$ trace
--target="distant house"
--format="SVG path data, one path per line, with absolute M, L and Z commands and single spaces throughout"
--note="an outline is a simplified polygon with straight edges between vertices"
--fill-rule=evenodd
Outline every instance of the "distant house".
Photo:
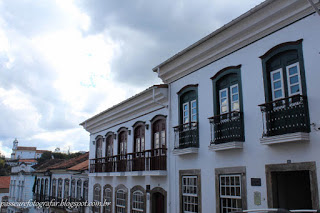
M 18 146 L 18 142 L 19 143 L 17 139 L 16 138 L 13 142 L 12 154 L 11 155 L 11 160 L 22 159 L 36 159 L 40 158 L 43 153 L 47 151 L 48 150 L 37 150 L 37 147 L 36 147 Z
M 10 176 L 0 176 L 0 202 L 7 202 L 8 200 L 9 193 L 10 181 Z M 0 213 L 5 213 L 7 212 L 7 208 L 5 207 L 1 207 L 1 204 L 0 206 Z
M 58 202 L 63 200 L 68 201 L 84 201 L 88 200 L 88 188 L 89 184 L 88 175 L 89 153 L 86 153 L 71 159 L 67 160 L 55 159 L 51 159 L 41 164 L 34 166 L 35 172 L 34 170 L 33 175 L 36 179 L 34 187 L 33 196 L 34 200 L 39 202 L 48 201 L 58 201 Z M 55 212 L 66 212 L 68 208 L 64 207 L 56 207 L 52 206 L 47 209 L 34 209 L 35 212 L 43 213 L 44 212 L 48 213 Z M 89 207 L 81 207 L 73 209 L 68 209 L 68 212 L 89 212 Z

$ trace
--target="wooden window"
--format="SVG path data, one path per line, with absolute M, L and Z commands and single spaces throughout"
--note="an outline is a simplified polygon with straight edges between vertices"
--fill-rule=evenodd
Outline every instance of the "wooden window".
M 46 197 L 48 194 L 48 186 L 49 188 L 48 183 L 48 179 L 45 179 L 45 192 L 44 193 Z
M 99 184 L 95 184 L 93 190 L 93 201 L 96 202 L 101 202 L 101 186 Z M 95 205 L 93 208 L 93 212 L 96 213 L 100 213 L 100 207 L 99 205 Z
M 71 198 L 75 198 L 75 191 L 76 193 L 75 186 L 76 182 L 75 179 L 72 179 L 71 184 Z
M 70 180 L 69 179 L 65 179 L 64 190 L 64 198 L 67 199 L 68 199 L 69 195 L 69 188 Z
M 118 189 L 116 192 L 116 213 L 125 213 L 126 211 L 126 192 L 122 189 Z
M 118 141 L 118 153 L 121 155 L 126 155 L 127 153 L 127 131 L 125 130 L 123 130 L 119 132 Z
M 82 182 L 80 178 L 77 182 L 77 189 L 76 196 L 77 200 L 80 200 L 81 198 L 81 194 Z
M 105 205 L 104 208 L 104 213 L 111 213 L 112 211 L 112 191 L 111 186 L 105 186 L 104 189 L 104 202 L 107 202 L 111 205 Z
M 96 139 L 96 158 L 102 158 L 102 146 L 103 138 L 101 136 L 97 136 L 99 137 Z
M 228 88 L 224 88 L 226 89 L 223 89 L 219 91 L 220 107 L 220 114 L 223 114 L 229 112 L 229 107 L 228 107 L 229 105 Z
M 159 117 L 159 118 L 153 121 L 152 126 L 153 143 L 152 145 L 153 149 L 164 148 L 166 148 L 166 121 L 164 117 Z
M 58 179 L 58 184 L 57 197 L 60 199 L 62 199 L 62 190 L 63 180 L 62 179 Z
M 231 212 L 240 211 L 242 210 L 242 206 L 241 187 L 241 175 L 237 174 L 238 175 L 220 175 L 219 180 L 220 191 L 219 195 L 220 203 L 221 213 L 227 213 Z
M 182 203 L 183 211 L 183 212 L 190 213 L 197 213 L 198 211 L 198 191 L 197 180 L 197 176 L 182 176 L 182 199 L 183 205 Z
M 106 156 L 109 157 L 113 156 L 113 134 L 109 134 L 106 139 Z
M 52 184 L 52 196 L 55 197 L 56 195 L 56 179 L 53 179 Z
M 279 99 L 284 98 L 284 91 L 283 82 L 282 69 L 280 69 L 270 72 L 271 83 L 272 99 L 272 100 L 276 100 Z
M 299 62 L 292 64 L 286 67 L 287 73 L 288 91 L 289 96 L 300 94 L 302 94 L 301 85 L 300 69 Z
M 144 196 L 143 192 L 142 192 L 138 190 L 134 192 L 133 191 L 132 204 L 132 213 L 139 213 L 144 212 L 144 205 L 145 207 L 144 200 Z
M 143 152 L 145 149 L 145 127 L 144 123 L 140 122 L 138 124 L 134 126 L 134 152 Z
M 83 198 L 84 200 L 88 200 L 88 181 L 84 181 L 83 186 Z

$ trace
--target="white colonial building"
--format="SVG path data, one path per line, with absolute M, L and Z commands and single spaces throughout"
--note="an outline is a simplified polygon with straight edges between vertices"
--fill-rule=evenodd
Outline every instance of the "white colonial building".
M 40 158 L 43 153 L 48 151 L 46 150 L 38 150 L 36 149 L 38 148 L 34 147 L 18 146 L 18 142 L 19 143 L 17 139 L 16 138 L 13 142 L 13 146 L 11 156 L 11 160 L 24 159 L 36 159 Z
M 319 209 L 319 176 L 320 124 L 319 67 L 316 62 L 320 60 L 320 17 L 308 1 L 296 0 L 267 0 L 261 4 L 157 66 L 153 69 L 169 87 L 170 95 L 168 138 L 168 149 L 170 157 L 169 172 L 170 191 L 168 193 L 171 204 L 169 212 L 229 212 L 245 209 L 278 208 L 295 209 Z
M 112 202 L 112 206 L 104 209 L 95 208 L 92 212 L 150 212 L 154 213 L 203 212 L 230 212 L 251 209 L 274 208 L 299 209 L 318 209 L 319 205 L 320 123 L 319 69 L 317 63 L 320 59 L 320 17 L 308 0 L 267 0 L 266 1 L 160 64 L 153 69 L 166 85 L 152 87 L 137 95 L 89 119 L 81 124 L 90 134 L 90 169 L 89 200 L 107 200 Z M 163 122 L 163 130 L 157 127 L 158 122 Z M 320 7 L 318 0 L 315 6 Z
M 33 163 L 31 162 L 20 162 L 15 166 L 11 168 L 11 176 L 10 185 L 9 198 L 9 202 L 26 202 L 31 201 L 33 197 L 32 188 L 34 184 L 35 180 L 34 175 L 33 177 L 32 173 L 34 170 L 32 167 Z M 29 207 L 25 206 L 12 206 L 7 208 L 7 213 L 33 212 L 33 209 L 30 205 Z
M 92 212 L 162 212 L 167 210 L 169 201 L 166 196 L 170 186 L 168 181 L 167 170 L 169 159 L 167 155 L 167 129 L 168 123 L 167 115 L 168 109 L 168 92 L 167 85 L 155 85 L 136 95 L 85 121 L 81 124 L 90 134 L 90 148 L 89 201 L 104 201 L 111 202 L 111 205 L 100 208 L 92 208 Z

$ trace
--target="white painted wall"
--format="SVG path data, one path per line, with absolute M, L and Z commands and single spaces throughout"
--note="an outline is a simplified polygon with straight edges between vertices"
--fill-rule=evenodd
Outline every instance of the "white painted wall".
M 170 86 L 170 94 L 171 102 L 170 107 L 171 113 L 170 126 L 168 129 L 170 132 L 170 152 L 174 147 L 174 133 L 172 127 L 178 125 L 178 97 L 177 93 L 180 89 L 189 84 L 199 84 L 198 88 L 199 124 L 199 134 L 200 146 L 198 154 L 179 156 L 175 156 L 171 155 L 169 176 L 171 184 L 169 196 L 170 208 L 169 212 L 178 212 L 179 208 L 179 170 L 194 169 L 201 169 L 202 201 L 202 213 L 211 212 L 215 207 L 216 200 L 215 191 L 215 174 L 214 169 L 224 167 L 246 166 L 247 184 L 247 201 L 249 209 L 267 207 L 267 200 L 265 172 L 265 165 L 285 163 L 290 159 L 292 163 L 301 162 L 316 161 L 317 165 L 320 164 L 319 152 L 320 148 L 320 131 L 316 131 L 311 128 L 310 139 L 310 143 L 287 144 L 272 146 L 261 145 L 259 140 L 262 134 L 262 116 L 258 105 L 265 102 L 263 83 L 261 56 L 273 47 L 281 43 L 303 39 L 303 50 L 310 118 L 310 122 L 320 126 L 320 115 L 319 111 L 320 101 L 319 88 L 320 72 L 318 63 L 320 59 L 320 28 L 314 26 L 319 26 L 320 18 L 316 13 L 303 19 L 250 45 L 231 54 L 197 71 L 174 82 Z M 211 77 L 215 75 L 218 71 L 226 67 L 240 65 L 242 65 L 241 70 L 243 101 L 245 136 L 245 141 L 243 149 L 218 152 L 212 152 L 207 149 L 210 143 L 210 127 L 208 118 L 213 116 L 213 91 Z M 259 191 L 262 195 L 262 206 L 255 206 L 253 196 L 254 191 Z M 251 187 L 250 178 L 261 178 L 262 182 L 262 187 Z M 317 166 L 318 181 L 318 185 L 320 180 L 320 170 Z
M 96 184 L 100 184 L 101 188 L 101 198 L 103 198 L 103 188 L 106 184 L 110 184 L 113 188 L 113 198 L 112 207 L 114 213 L 115 199 L 115 189 L 120 183 L 126 186 L 128 190 L 128 213 L 130 210 L 130 189 L 135 186 L 139 185 L 146 189 L 146 185 L 150 185 L 151 190 L 155 187 L 161 187 L 168 192 L 169 188 L 169 185 L 167 176 L 156 177 L 146 176 L 133 176 L 127 175 L 119 177 L 115 176 L 111 173 L 102 177 L 95 177 L 94 174 L 89 174 L 89 201 L 93 201 L 93 186 Z M 149 126 L 148 130 L 145 130 L 145 150 L 151 149 L 152 127 L 150 121 L 153 118 L 157 115 L 167 115 L 167 109 L 163 108 L 154 112 L 149 113 L 140 117 L 126 122 L 115 126 L 97 133 L 90 135 L 90 159 L 95 159 L 95 145 L 91 142 L 95 141 L 96 137 L 100 135 L 104 136 L 110 131 L 116 133 L 121 127 L 125 127 L 132 131 L 128 136 L 127 143 L 127 153 L 132 153 L 134 149 L 134 142 L 133 144 L 134 137 L 133 130 L 132 126 L 138 121 L 146 122 Z M 117 137 L 114 141 L 114 148 L 113 152 L 115 156 L 118 152 L 118 134 Z M 103 146 L 103 156 L 105 156 L 104 152 L 106 147 L 106 143 L 104 141 Z M 147 212 L 149 212 L 149 200 L 147 199 Z M 167 120 L 167 132 L 168 130 L 168 118 Z M 171 142 L 167 140 L 167 146 Z M 149 112 L 144 112 L 140 114 L 148 113 Z M 170 160 L 167 158 L 167 162 Z M 161 108 L 161 106 L 158 107 Z M 128 172 L 125 173 L 128 174 Z

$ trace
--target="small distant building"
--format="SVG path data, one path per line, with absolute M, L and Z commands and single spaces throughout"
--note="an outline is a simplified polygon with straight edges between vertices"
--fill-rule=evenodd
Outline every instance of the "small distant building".
M 7 202 L 8 200 L 9 192 L 10 180 L 10 176 L 0 176 L 0 202 Z M 1 204 L 0 207 L 0 213 L 6 213 L 7 211 L 7 207 L 1 207 Z
M 18 146 L 18 141 L 16 138 L 13 142 L 12 154 L 11 155 L 11 160 L 22 159 L 36 159 L 40 158 L 43 153 L 48 151 L 46 150 L 37 150 L 37 147 L 36 147 Z
M 32 199 L 32 188 L 34 184 L 36 178 L 32 176 L 32 172 L 35 170 L 31 167 L 36 164 L 36 160 L 31 159 L 29 160 L 25 160 L 19 159 L 21 160 L 16 160 L 16 165 L 11 168 L 10 188 L 9 195 L 9 202 L 26 202 Z M 12 213 L 23 212 L 32 212 L 30 207 L 20 207 L 16 206 L 16 207 L 12 206 L 8 207 L 8 212 Z

